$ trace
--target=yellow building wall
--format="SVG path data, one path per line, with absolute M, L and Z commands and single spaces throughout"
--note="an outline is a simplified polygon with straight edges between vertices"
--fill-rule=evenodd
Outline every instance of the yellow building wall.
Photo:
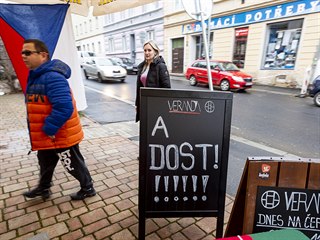
M 247 43 L 244 71 L 252 75 L 255 82 L 263 84 L 276 85 L 281 85 L 289 87 L 301 87 L 307 67 L 316 63 L 315 56 L 318 50 L 320 35 L 320 13 L 314 13 L 290 18 L 286 18 L 247 25 L 249 32 Z M 267 34 L 268 24 L 292 20 L 296 19 L 304 19 L 303 26 L 294 70 L 283 69 L 285 70 L 263 70 L 265 49 L 267 45 L 266 40 L 268 38 Z M 195 22 L 185 11 L 181 10 L 175 12 L 173 7 L 174 1 L 164 1 L 164 29 L 165 43 L 164 56 L 169 66 L 169 71 L 171 71 L 171 62 L 172 58 L 171 53 L 172 49 L 170 43 L 173 38 L 183 37 L 185 42 L 184 55 L 184 73 L 188 66 L 192 63 L 194 47 L 192 47 L 194 36 L 203 33 L 190 34 L 182 35 L 182 25 Z M 214 4 L 212 13 L 212 17 L 216 17 L 238 13 L 264 7 L 269 5 L 280 4 L 293 1 L 284 0 L 270 1 L 272 0 L 262 1 L 250 0 L 241 5 L 238 1 L 232 0 L 213 0 Z M 214 59 L 228 60 L 232 60 L 234 47 L 235 33 L 235 27 L 214 30 L 212 55 Z M 247 26 L 238 26 L 242 28 Z

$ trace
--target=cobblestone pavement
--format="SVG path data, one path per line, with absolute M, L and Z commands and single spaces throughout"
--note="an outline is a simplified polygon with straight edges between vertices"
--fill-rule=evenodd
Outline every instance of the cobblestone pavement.
M 113 123 L 105 125 L 101 125 L 84 116 L 81 118 L 85 133 L 85 139 L 81 142 L 80 147 L 93 178 L 98 195 L 81 201 L 71 201 L 69 194 L 78 190 L 78 182 L 71 176 L 66 173 L 61 165 L 57 166 L 54 177 L 52 190 L 53 194 L 48 200 L 36 199 L 26 199 L 22 196 L 22 192 L 37 185 L 39 170 L 35 151 L 27 155 L 30 148 L 25 116 L 24 98 L 22 94 L 0 95 L 0 214 L 0 240 L 16 239 L 20 240 L 33 239 L 61 239 L 65 240 L 82 239 L 98 239 L 129 240 L 138 238 L 138 142 L 129 139 L 137 139 L 139 128 L 134 122 Z M 146 239 L 154 240 L 161 239 L 175 239 L 179 240 L 190 239 L 214 239 L 216 218 L 160 218 L 146 219 Z M 226 202 L 225 223 L 230 215 L 233 202 L 232 198 L 227 195 Z

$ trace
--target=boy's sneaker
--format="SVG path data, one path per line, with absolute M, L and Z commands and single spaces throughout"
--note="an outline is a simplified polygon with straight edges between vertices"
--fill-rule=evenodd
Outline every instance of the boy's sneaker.
M 49 189 L 41 188 L 42 187 L 37 187 L 29 191 L 23 193 L 24 196 L 28 198 L 34 198 L 40 196 L 44 199 L 46 199 L 50 197 L 51 193 Z
M 96 192 L 94 188 L 92 187 L 93 188 L 86 189 L 82 189 L 79 191 L 70 195 L 71 199 L 74 200 L 82 200 L 88 197 L 91 197 L 96 195 Z

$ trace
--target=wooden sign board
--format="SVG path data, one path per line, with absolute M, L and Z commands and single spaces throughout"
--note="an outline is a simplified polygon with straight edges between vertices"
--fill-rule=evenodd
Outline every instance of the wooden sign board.
M 281 220 L 283 221 L 283 226 L 274 226 L 274 229 L 288 228 L 291 227 L 292 223 L 288 226 L 289 216 L 298 218 L 294 210 L 289 208 L 289 204 L 284 202 L 289 195 L 293 196 L 290 201 L 296 201 L 294 193 L 299 192 L 299 196 L 303 197 L 318 196 L 318 198 L 313 200 L 319 202 L 308 202 L 309 208 L 318 211 L 311 213 L 312 221 L 320 221 L 320 215 L 318 210 L 320 198 L 320 159 L 290 159 L 277 157 L 263 158 L 256 157 L 252 158 L 248 158 L 245 167 L 234 204 L 233 209 L 228 224 L 225 236 L 233 236 L 258 232 L 269 229 L 257 225 L 262 225 L 263 218 L 263 214 L 267 214 L 267 209 L 263 209 L 263 198 L 268 191 L 272 191 L 276 196 L 278 193 L 282 205 L 270 211 L 268 217 L 274 218 L 274 224 L 282 225 Z M 298 224 L 296 229 L 300 230 L 304 230 L 311 239 L 320 239 L 320 234 L 314 231 L 313 225 L 299 229 Z M 306 220 L 309 215 L 301 215 L 300 218 Z M 307 200 L 301 200 L 300 204 L 307 204 Z M 277 218 L 280 223 L 275 223 Z M 309 228 L 309 233 L 305 230 Z
M 231 122 L 232 93 L 201 91 L 193 91 L 144 88 L 141 91 L 140 140 L 139 185 L 139 239 L 144 239 L 145 231 L 145 218 L 164 217 L 217 217 L 217 235 L 222 236 L 225 194 Z

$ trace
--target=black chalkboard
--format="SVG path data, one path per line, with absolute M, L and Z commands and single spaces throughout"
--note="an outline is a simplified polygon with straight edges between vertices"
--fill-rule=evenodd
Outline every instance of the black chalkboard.
M 232 99 L 232 93 L 220 92 L 176 90 L 141 88 L 140 143 L 139 182 L 139 218 L 143 219 L 139 223 L 144 222 L 144 218 L 161 217 L 202 217 L 207 216 L 218 217 L 217 235 L 222 236 L 224 207 L 231 121 Z M 139 240 L 144 236 L 144 226 L 139 226 Z
M 255 216 L 253 232 L 263 232 L 271 230 L 287 228 L 296 229 L 302 232 L 312 240 L 316 240 L 320 239 L 320 191 L 318 190 L 271 187 L 265 187 L 259 186 L 257 194 Z

